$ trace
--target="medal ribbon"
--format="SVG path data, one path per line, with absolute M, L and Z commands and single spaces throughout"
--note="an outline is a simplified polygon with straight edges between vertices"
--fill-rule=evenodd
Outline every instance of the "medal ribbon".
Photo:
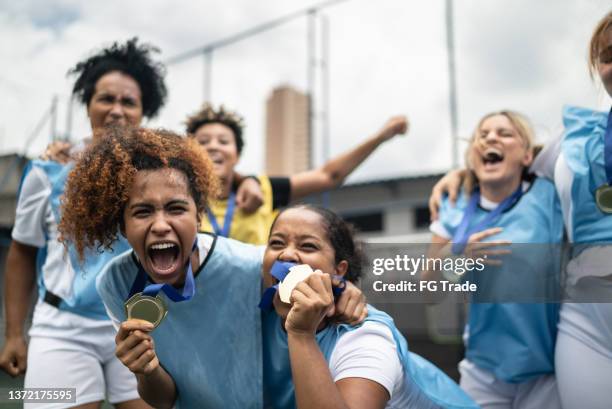
M 151 284 L 146 287 L 147 277 L 148 277 L 141 263 L 138 261 L 138 267 L 139 271 L 130 291 L 128 299 L 138 292 L 148 296 L 155 297 L 161 290 L 170 299 L 175 302 L 178 302 L 190 300 L 195 294 L 195 284 L 191 262 L 191 256 L 190 256 L 185 266 L 187 270 L 185 282 L 181 293 L 172 286 L 168 284 Z M 197 236 L 193 245 L 191 255 L 197 247 Z
M 505 199 L 493 210 L 487 214 L 487 215 L 481 222 L 469 229 L 468 229 L 470 222 L 473 218 L 480 200 L 480 192 L 478 188 L 472 193 L 468 206 L 464 214 L 460 224 L 452 238 L 452 252 L 456 255 L 463 253 L 470 235 L 476 232 L 481 231 L 488 227 L 507 209 L 516 203 L 522 197 L 522 183 L 519 183 L 519 186 L 513 194 Z
M 612 108 L 609 114 L 606 131 L 604 138 L 604 160 L 606 175 L 608 186 L 612 186 Z
M 206 208 L 207 216 L 215 234 L 219 235 L 217 236 L 229 237 L 232 221 L 235 210 L 235 205 L 236 201 L 234 192 L 231 192 L 228 198 L 226 210 L 223 227 L 222 228 L 219 226 L 215 216 L 209 207 Z
M 283 281 L 289 272 L 290 268 L 294 267 L 298 263 L 277 261 L 273 265 L 270 272 L 272 276 L 280 281 Z M 272 308 L 273 300 L 275 295 L 278 290 L 279 285 L 278 283 L 273 286 L 266 289 L 263 294 L 258 307 L 263 310 L 271 310 Z M 337 287 L 332 287 L 333 294 L 335 298 L 339 297 L 346 287 L 346 280 L 340 276 L 335 275 L 331 277 L 340 280 L 341 284 Z

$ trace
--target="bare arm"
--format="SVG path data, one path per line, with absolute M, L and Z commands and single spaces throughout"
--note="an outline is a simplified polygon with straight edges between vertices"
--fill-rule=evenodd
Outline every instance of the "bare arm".
M 150 322 L 132 319 L 122 323 L 116 337 L 116 357 L 136 375 L 138 382 L 138 391 L 143 400 L 155 408 L 172 408 L 177 396 L 176 386 L 172 378 L 160 364 L 155 352 L 154 340 L 149 333 L 153 328 Z
M 340 185 L 350 173 L 354 171 L 360 164 L 382 144 L 393 137 L 398 134 L 404 134 L 408 128 L 408 124 L 407 119 L 403 116 L 394 117 L 387 121 L 383 128 L 371 137 L 353 149 L 338 156 L 330 160 L 320 168 L 296 174 L 290 177 L 291 191 L 291 201 L 297 200 L 311 194 L 320 192 L 334 188 Z
M 434 185 L 429 201 L 429 208 L 432 221 L 438 219 L 438 213 L 444 194 L 448 193 L 450 203 L 453 205 L 456 203 L 457 197 L 466 174 L 466 170 L 463 169 L 459 170 L 451 170 Z
M 264 200 L 262 189 L 259 182 L 250 177 L 242 175 L 234 170 L 234 183 L 237 187 L 236 198 L 236 205 L 247 214 L 251 214 L 259 209 L 259 207 L 263 204 Z
M 296 405 L 298 409 L 342 409 L 383 408 L 390 397 L 384 388 L 375 382 L 363 379 L 350 378 L 334 383 L 327 363 L 317 343 L 315 335 L 317 328 L 333 305 L 333 297 L 331 289 L 331 279 L 328 275 L 319 273 L 312 275 L 297 285 L 292 294 L 292 308 L 285 322 L 288 338 L 288 343 L 292 372 L 293 381 L 295 386 Z M 356 399 L 353 393 L 368 395 L 362 400 Z
M 47 147 L 45 151 L 41 156 L 41 159 L 45 160 L 54 161 L 64 164 L 68 163 L 71 159 L 70 152 L 72 145 L 70 142 L 64 141 L 52 141 Z
M 154 371 L 147 375 L 137 374 L 138 390 L 139 394 L 144 401 L 155 408 L 173 408 L 177 396 L 176 387 L 173 380 L 163 367 L 158 366 Z
M 288 343 L 293 379 L 295 387 L 296 405 L 297 409 L 325 409 L 329 408 L 346 409 L 350 408 L 345 403 L 331 376 L 327 363 L 318 345 L 314 334 L 297 334 L 288 332 Z
M 0 367 L 11 376 L 17 376 L 25 372 L 27 360 L 27 347 L 24 336 L 24 325 L 28 313 L 35 277 L 37 248 L 14 241 L 12 241 L 8 253 L 5 269 L 4 296 L 4 309 L 6 313 L 5 344 L 0 357 Z

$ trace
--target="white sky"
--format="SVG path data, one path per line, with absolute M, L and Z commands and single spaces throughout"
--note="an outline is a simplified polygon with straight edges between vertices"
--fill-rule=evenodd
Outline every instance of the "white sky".
M 79 1 L 63 0 L 0 0 L 0 153 L 16 152 L 38 155 L 50 140 L 49 124 L 31 141 L 26 141 L 50 105 L 53 94 L 59 97 L 58 131 L 66 131 L 66 108 L 72 80 L 64 74 L 79 60 L 111 42 L 136 36 L 161 48 L 161 61 L 180 53 L 319 2 L 311 0 L 257 0 L 196 1 L 136 0 Z M 354 181 L 430 172 L 448 168 L 451 162 L 444 1 L 350 0 L 324 10 L 330 21 L 330 154 L 340 153 L 377 129 L 390 115 L 407 114 L 411 122 L 410 135 L 382 146 L 350 179 Z M 587 45 L 594 25 L 611 8 L 607 0 L 463 0 L 455 2 L 455 33 L 460 135 L 466 137 L 483 113 L 504 108 L 519 110 L 531 118 L 543 141 L 559 129 L 561 107 L 567 103 L 609 110 L 610 102 L 602 87 L 589 80 L 586 63 Z M 265 101 L 274 85 L 290 84 L 302 90 L 306 89 L 306 17 L 297 20 L 214 53 L 212 101 L 238 110 L 246 118 L 246 146 L 239 168 L 252 174 L 263 169 Z M 147 124 L 182 131 L 184 117 L 198 108 L 203 96 L 202 57 L 167 67 L 168 102 L 159 117 Z M 85 138 L 90 132 L 84 107 L 74 105 L 73 139 Z

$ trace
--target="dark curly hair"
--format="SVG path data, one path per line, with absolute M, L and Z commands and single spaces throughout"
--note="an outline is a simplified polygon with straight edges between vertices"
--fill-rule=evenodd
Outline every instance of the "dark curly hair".
M 123 214 L 136 173 L 140 170 L 175 168 L 183 172 L 187 179 L 190 191 L 199 214 L 204 213 L 209 197 L 215 197 L 217 190 L 217 180 L 206 152 L 194 139 L 186 138 L 167 130 L 115 126 L 102 128 L 94 132 L 94 141 L 83 153 L 68 176 L 62 201 L 62 218 L 59 226 L 60 242 L 73 244 L 82 261 L 86 249 L 94 248 L 99 251 L 112 250 L 112 244 L 117 238 L 123 226 Z
M 272 225 L 270 231 L 272 231 L 277 219 L 286 211 L 292 209 L 302 209 L 314 212 L 319 215 L 322 221 L 330 243 L 335 252 L 335 263 L 337 264 L 344 260 L 348 261 L 348 270 L 344 277 L 348 281 L 354 283 L 358 282 L 362 275 L 363 267 L 366 263 L 366 259 L 361 242 L 355 239 L 355 230 L 353 226 L 347 222 L 334 212 L 322 207 L 306 204 L 297 204 L 285 208 L 279 212 Z
M 143 116 L 150 118 L 154 118 L 165 103 L 167 95 L 167 89 L 164 82 L 165 68 L 161 63 L 155 62 L 151 59 L 151 54 L 159 52 L 158 48 L 148 44 L 138 44 L 138 39 L 135 37 L 122 44 L 115 42 L 109 47 L 103 49 L 92 56 L 76 64 L 76 66 L 69 70 L 68 74 L 77 76 L 72 92 L 84 105 L 89 106 L 97 81 L 104 75 L 113 71 L 119 71 L 131 77 L 138 83 L 142 97 Z
M 227 110 L 223 105 L 220 105 L 217 111 L 210 103 L 204 103 L 200 110 L 188 117 L 185 122 L 186 126 L 186 131 L 189 136 L 194 135 L 201 126 L 208 124 L 219 123 L 226 126 L 231 129 L 234 135 L 238 154 L 239 156 L 241 154 L 244 144 L 242 134 L 244 126 L 244 121 L 242 117 L 235 112 Z

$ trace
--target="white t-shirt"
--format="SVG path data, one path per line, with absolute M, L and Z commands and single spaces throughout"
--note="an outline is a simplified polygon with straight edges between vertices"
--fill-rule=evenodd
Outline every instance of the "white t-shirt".
M 45 260 L 41 268 L 42 279 L 46 288 L 62 298 L 69 298 L 72 291 L 72 285 L 75 274 L 63 245 L 57 241 L 58 234 L 57 223 L 50 203 L 51 189 L 51 184 L 45 172 L 38 167 L 34 166 L 24 179 L 18 201 L 14 227 L 12 233 L 13 240 L 32 247 L 45 248 L 47 252 Z M 106 327 L 111 325 L 109 320 L 95 320 L 69 312 L 60 310 L 46 303 L 39 298 L 35 307 L 30 336 L 68 337 L 72 334 L 66 330 Z M 85 334 L 87 331 L 79 332 Z
M 347 378 L 355 377 L 368 379 L 376 382 L 383 386 L 389 393 L 390 399 L 385 408 L 408 408 L 408 393 L 404 379 L 404 374 L 392 333 L 383 323 L 367 321 L 360 327 L 346 333 L 340 337 L 330 357 L 329 368 L 334 382 Z

